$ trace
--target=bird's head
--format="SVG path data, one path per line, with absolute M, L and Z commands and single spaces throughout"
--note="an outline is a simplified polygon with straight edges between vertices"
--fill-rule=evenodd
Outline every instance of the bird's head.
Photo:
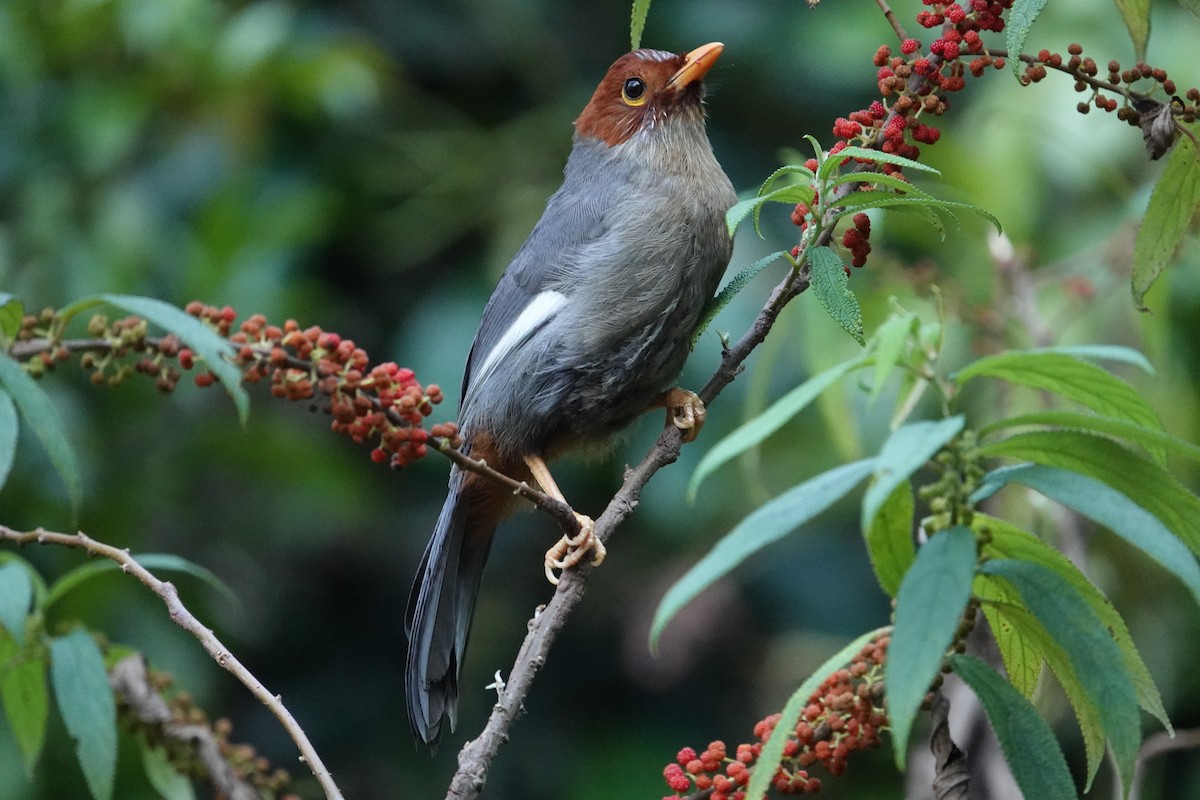
M 682 118 L 702 124 L 703 116 L 701 102 L 703 94 L 702 79 L 723 51 L 724 44 L 716 42 L 704 45 L 684 54 L 645 49 L 634 51 L 619 58 L 610 68 L 575 124 L 577 134 L 598 139 L 610 146 L 620 145 L 642 132 L 664 128 L 672 120 Z

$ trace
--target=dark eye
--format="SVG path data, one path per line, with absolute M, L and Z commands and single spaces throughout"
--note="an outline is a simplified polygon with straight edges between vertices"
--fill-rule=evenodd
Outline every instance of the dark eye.
M 625 103 L 631 106 L 637 106 L 642 104 L 646 101 L 645 92 L 646 86 L 644 80 L 638 77 L 632 77 L 625 80 L 622 89 L 622 98 Z

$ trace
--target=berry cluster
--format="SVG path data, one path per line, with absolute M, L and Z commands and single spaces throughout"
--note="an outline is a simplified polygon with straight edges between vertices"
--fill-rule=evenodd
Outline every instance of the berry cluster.
M 311 401 L 312 409 L 332 415 L 332 430 L 373 448 L 370 457 L 377 463 L 387 462 L 398 469 L 427 454 L 429 439 L 446 439 L 454 448 L 461 445 L 455 423 L 440 423 L 424 429 L 424 421 L 444 396 L 437 385 L 421 386 L 412 371 L 390 362 L 371 366 L 367 354 L 352 341 L 315 326 L 303 329 L 292 319 L 279 328 L 257 313 L 236 326 L 237 313 L 228 306 L 220 308 L 193 301 L 185 309 L 235 346 L 230 360 L 240 368 L 244 382 L 270 381 L 272 396 L 297 401 Z M 116 385 L 135 374 L 145 374 L 164 392 L 173 392 L 183 372 L 201 365 L 203 360 L 173 334 L 151 337 L 147 320 L 132 315 L 112 321 L 99 313 L 88 321 L 88 339 L 64 339 L 64 320 L 52 309 L 23 317 L 13 352 L 31 375 L 38 376 L 79 352 L 81 367 L 90 370 L 92 383 Z M 211 371 L 201 371 L 193 379 L 201 387 L 211 386 L 218 380 Z
M 387 362 L 371 367 L 366 352 L 349 340 L 315 326 L 303 330 L 295 320 L 287 320 L 282 327 L 270 325 L 262 314 L 252 315 L 231 333 L 236 314 L 229 306 L 221 309 L 194 301 L 185 310 L 227 337 L 237 347 L 233 360 L 242 370 L 244 380 L 253 383 L 269 378 L 272 396 L 297 401 L 325 398 L 326 404 L 313 404 L 333 417 L 331 428 L 360 444 L 376 443 L 370 455 L 376 463 L 388 462 L 399 469 L 426 454 L 429 438 L 447 438 L 457 447 L 457 426 L 453 423 L 434 424 L 428 431 L 420 426 L 444 396 L 437 385 L 421 386 L 412 370 Z M 216 378 L 207 372 L 196 375 L 196 385 L 209 386 Z M 189 367 L 196 357 L 186 348 L 179 352 L 180 363 Z
M 864 266 L 871 249 L 869 238 L 871 227 L 870 218 L 864 213 L 859 212 L 852 217 L 853 227 L 848 228 L 843 234 L 842 245 L 850 251 L 852 264 L 855 268 Z
M 266 795 L 284 798 L 296 796 L 280 794 L 293 780 L 286 769 L 272 767 L 268 759 L 258 753 L 252 745 L 230 742 L 233 726 L 230 720 L 223 718 L 211 722 L 203 709 L 195 705 L 190 694 L 186 692 L 170 692 L 174 680 L 170 674 L 156 670 L 149 670 L 149 681 L 154 690 L 164 697 L 171 714 L 169 724 L 174 727 L 183 726 L 208 729 L 222 760 L 231 766 L 237 779 L 252 785 Z M 160 741 L 165 747 L 167 758 L 175 768 L 183 774 L 202 780 L 209 778 L 205 765 L 196 757 L 195 746 L 185 743 L 177 737 L 165 737 L 151 724 L 135 715 L 122 703 L 119 708 L 124 725 L 140 730 L 148 739 Z M 206 737 L 192 737 L 197 746 Z
M 887 723 L 884 701 L 883 669 L 890 637 L 884 634 L 868 644 L 843 668 L 830 675 L 813 694 L 785 745 L 783 760 L 775 769 L 772 785 L 779 794 L 818 794 L 822 781 L 811 775 L 808 768 L 819 762 L 833 777 L 845 773 L 850 753 L 880 744 L 879 733 Z M 781 715 L 775 714 L 760 721 L 754 728 L 755 743 L 738 745 L 733 758 L 729 758 L 723 741 L 714 741 L 700 754 L 690 747 L 680 749 L 675 761 L 664 768 L 663 775 L 669 787 L 678 794 L 711 790 L 710 800 L 743 800 L 754 764 L 779 721 Z

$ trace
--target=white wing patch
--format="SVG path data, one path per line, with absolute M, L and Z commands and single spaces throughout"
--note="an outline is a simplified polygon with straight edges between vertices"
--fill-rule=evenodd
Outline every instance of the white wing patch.
M 548 290 L 541 292 L 533 298 L 505 332 L 488 354 L 478 372 L 471 376 L 472 385 L 477 386 L 513 351 L 566 304 L 567 297 L 559 291 Z

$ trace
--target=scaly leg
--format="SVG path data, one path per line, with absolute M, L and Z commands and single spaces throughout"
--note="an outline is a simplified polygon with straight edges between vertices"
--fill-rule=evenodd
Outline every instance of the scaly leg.
M 580 526 L 580 532 L 574 537 L 563 536 L 558 543 L 547 552 L 545 558 L 545 570 L 548 581 L 556 586 L 559 581 L 553 571 L 566 569 L 579 564 L 588 553 L 592 553 L 592 566 L 599 566 L 606 556 L 606 549 L 601 541 L 594 535 L 594 521 L 588 516 L 573 512 Z M 532 475 L 544 493 L 569 506 L 553 478 L 544 460 L 539 456 L 526 456 L 524 460 Z
M 655 405 L 665 406 L 667 413 L 667 423 L 681 429 L 683 442 L 690 442 L 696 439 L 705 421 L 707 414 L 704 404 L 696 394 L 686 389 L 674 387 L 655 400 Z

